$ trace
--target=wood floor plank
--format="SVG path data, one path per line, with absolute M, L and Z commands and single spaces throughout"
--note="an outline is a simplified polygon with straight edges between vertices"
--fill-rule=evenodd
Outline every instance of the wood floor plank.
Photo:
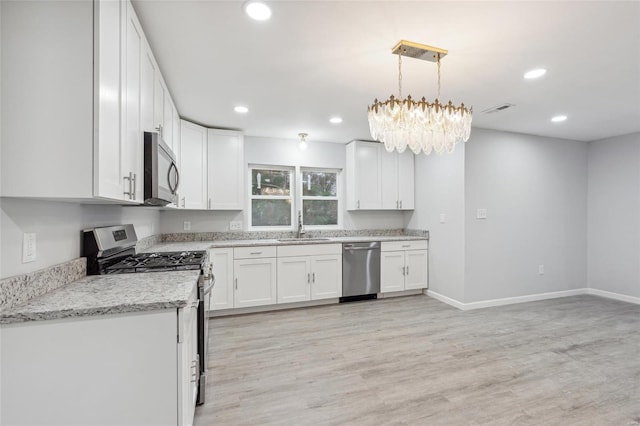
M 591 296 L 580 296 L 470 311 L 460 311 L 426 296 L 407 297 L 211 319 L 210 328 L 209 382 L 207 388 L 207 402 L 196 410 L 196 425 L 513 425 L 640 425 L 640 306 Z

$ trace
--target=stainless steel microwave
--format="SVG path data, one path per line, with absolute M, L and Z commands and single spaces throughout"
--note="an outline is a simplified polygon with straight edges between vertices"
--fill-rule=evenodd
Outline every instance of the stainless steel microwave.
M 173 203 L 177 205 L 177 191 L 179 184 L 179 174 L 175 155 L 169 146 L 159 137 L 158 133 L 152 132 L 144 132 L 144 204 L 149 205 L 162 206 Z

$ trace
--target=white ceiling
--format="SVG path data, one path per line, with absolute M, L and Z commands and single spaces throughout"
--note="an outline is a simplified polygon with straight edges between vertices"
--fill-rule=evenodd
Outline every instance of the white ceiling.
M 267 1 L 273 10 L 271 21 L 255 22 L 243 14 L 242 1 L 132 0 L 181 116 L 210 127 L 241 129 L 246 135 L 296 139 L 299 132 L 308 132 L 310 141 L 346 142 L 352 139 L 370 139 L 366 110 L 368 104 L 397 93 L 397 57 L 389 52 L 401 38 L 450 50 L 442 62 L 442 100 L 474 106 L 474 127 L 580 140 L 593 140 L 640 131 L 640 2 L 594 1 L 465 1 Z M 403 62 L 403 93 L 432 100 L 436 98 L 436 65 L 407 57 Z M 546 75 L 537 81 L 523 80 L 523 73 L 537 66 L 549 69 Z M 513 109 L 488 115 L 480 111 L 506 102 L 516 105 Z M 569 120 L 558 125 L 550 122 L 551 116 L 565 113 Z M 244 116 L 233 112 L 234 105 L 248 105 L 250 112 Z M 332 115 L 342 116 L 345 122 L 335 126 L 328 121 Z

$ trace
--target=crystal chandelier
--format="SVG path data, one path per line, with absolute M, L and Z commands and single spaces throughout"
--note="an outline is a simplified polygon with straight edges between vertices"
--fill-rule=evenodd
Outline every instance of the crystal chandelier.
M 384 143 L 385 147 L 389 152 L 396 150 L 401 153 L 408 147 L 416 154 L 423 152 L 428 155 L 433 151 L 440 153 L 445 152 L 452 153 L 457 143 L 468 140 L 470 135 L 472 116 L 472 108 L 466 108 L 463 103 L 459 106 L 454 106 L 450 100 L 447 104 L 440 104 L 440 61 L 449 51 L 408 41 L 402 40 L 392 50 L 393 54 L 398 54 L 398 99 L 392 95 L 388 100 L 382 102 L 375 99 L 374 104 L 368 107 L 368 117 L 371 135 L 374 139 Z M 438 89 L 437 97 L 433 103 L 427 102 L 424 96 L 418 102 L 409 95 L 406 99 L 402 98 L 402 55 L 437 63 Z

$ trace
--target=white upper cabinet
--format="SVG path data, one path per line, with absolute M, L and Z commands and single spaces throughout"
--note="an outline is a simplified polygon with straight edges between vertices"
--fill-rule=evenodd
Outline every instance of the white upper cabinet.
M 380 144 L 371 142 L 353 141 L 346 146 L 347 154 L 347 210 L 353 210 L 364 209 L 362 210 L 381 209 L 382 204 L 381 189 L 381 157 Z
M 215 210 L 242 210 L 244 206 L 244 196 L 245 192 L 244 181 L 245 176 L 244 153 L 244 139 L 242 133 L 235 131 L 212 129 L 208 129 L 208 208 Z
M 133 8 L 128 0 L 64 2 L 63 8 L 60 2 L 6 2 L 2 4 L 3 24 L 3 95 L 1 181 L 0 196 L 27 197 L 93 201 L 99 199 L 121 203 L 141 203 L 143 199 L 143 132 L 154 130 L 155 81 L 160 72 Z M 74 167 L 67 167 L 71 154 Z
M 141 27 L 130 3 L 126 2 L 126 16 L 124 28 L 124 51 L 122 55 L 122 130 L 121 143 L 122 149 L 120 162 L 123 175 L 123 194 L 131 200 L 142 202 L 144 197 L 143 190 L 143 134 L 141 122 L 141 66 L 145 42 Z
M 181 124 L 180 147 L 180 164 L 179 203 L 179 208 L 194 209 L 208 209 L 207 182 L 207 129 L 201 126 L 182 120 Z
M 414 155 L 410 152 L 405 152 L 401 154 L 387 152 L 382 144 L 376 142 L 352 141 L 346 147 L 347 187 L 347 210 L 409 210 L 414 208 Z

